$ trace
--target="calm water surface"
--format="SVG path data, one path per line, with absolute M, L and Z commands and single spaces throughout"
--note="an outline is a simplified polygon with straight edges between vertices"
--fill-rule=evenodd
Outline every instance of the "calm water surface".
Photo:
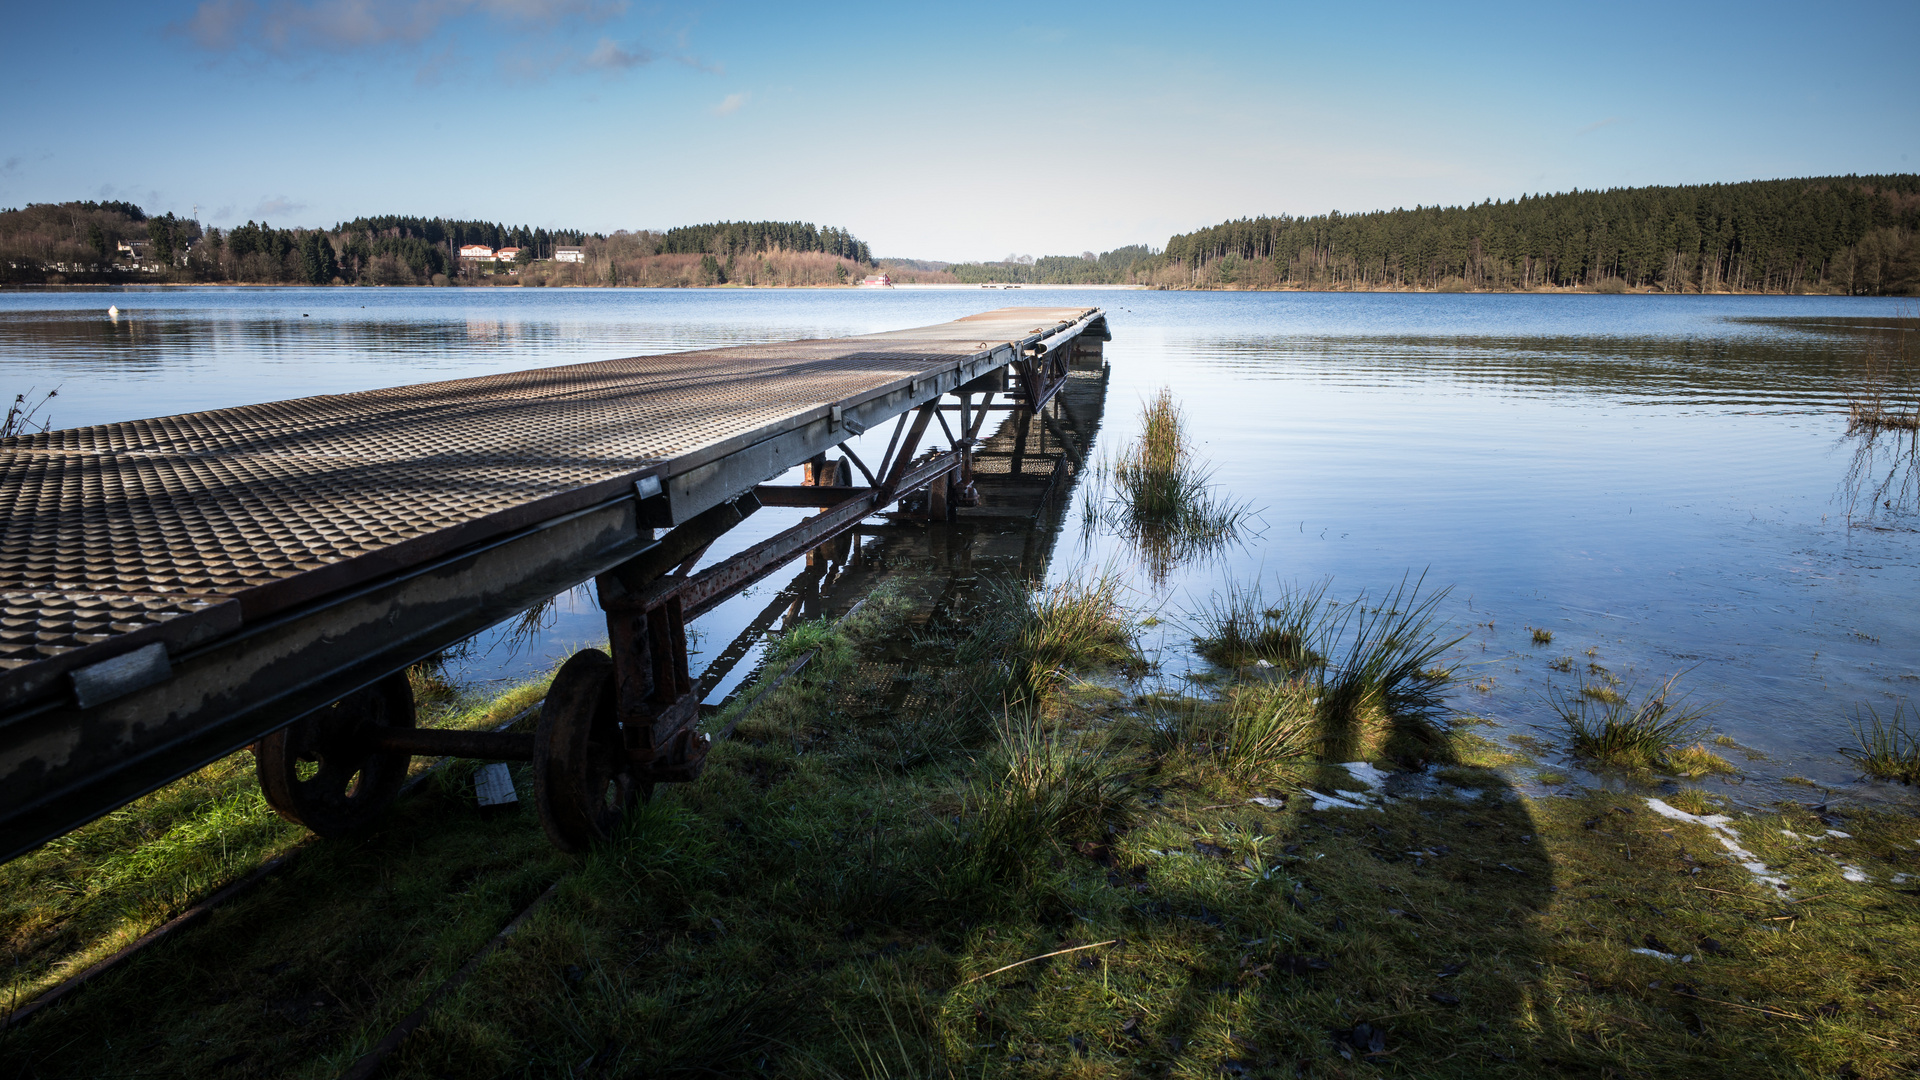
M 1920 519 L 1910 502 L 1873 510 L 1845 485 L 1856 447 L 1845 435 L 1845 381 L 1902 309 L 1899 301 L 1832 298 L 1141 293 L 1104 291 L 158 290 L 0 293 L 0 356 L 6 393 L 59 386 L 51 418 L 62 427 L 651 352 L 875 331 L 936 322 L 1008 304 L 1105 306 L 1110 312 L 1112 379 L 1101 440 L 1110 452 L 1136 431 L 1139 401 L 1166 385 L 1176 392 L 1223 491 L 1256 507 L 1258 524 L 1241 546 L 1160 576 L 1146 572 L 1124 542 L 1088 528 L 1070 509 L 1051 574 L 1115 564 L 1131 575 L 1141 602 L 1169 619 L 1144 639 L 1170 678 L 1193 665 L 1179 617 L 1226 581 L 1331 582 L 1334 597 L 1390 588 L 1409 572 L 1453 589 L 1442 611 L 1466 638 L 1456 707 L 1497 722 L 1496 732 L 1560 740 L 1546 693 L 1573 689 L 1592 663 L 1643 689 L 1680 670 L 1696 702 L 1716 701 L 1712 727 L 1767 757 L 1727 752 L 1748 774 L 1736 796 L 1751 803 L 1810 791 L 1778 783 L 1796 774 L 1860 799 L 1904 799 L 1899 790 L 1861 782 L 1840 754 L 1857 707 L 1920 700 Z M 475 681 L 522 677 L 605 632 L 597 611 L 576 594 L 530 648 L 487 635 L 459 665 Z M 713 654 L 764 608 L 775 583 L 704 618 L 702 649 Z M 764 510 L 729 539 L 740 547 L 788 525 L 794 512 Z M 716 701 L 748 674 L 747 662 L 714 689 Z M 1532 627 L 1553 631 L 1552 645 L 1532 645 Z M 1540 764 L 1570 771 L 1551 750 Z

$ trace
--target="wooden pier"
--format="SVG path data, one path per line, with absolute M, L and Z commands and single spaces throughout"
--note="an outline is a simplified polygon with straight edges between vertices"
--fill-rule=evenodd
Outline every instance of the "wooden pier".
M 1021 426 L 1067 434 L 1047 410 L 1076 359 L 1097 358 L 1107 330 L 1100 309 L 1008 308 L 930 327 L 857 337 L 638 357 L 59 431 L 0 441 L 0 859 L 10 858 L 222 756 L 254 745 L 265 794 L 281 812 L 327 834 L 363 826 L 389 802 L 413 753 L 532 759 L 541 818 L 554 842 L 575 849 L 603 835 L 626 804 L 657 782 L 693 779 L 705 760 L 695 692 L 686 672 L 684 621 L 908 495 L 917 514 L 943 521 L 979 504 L 973 473 L 982 422 L 995 410 L 1026 414 Z M 406 667 L 584 580 L 597 580 L 613 654 L 583 651 L 557 677 L 537 735 L 484 737 L 415 728 Z M 763 504 L 822 508 L 793 528 L 696 574 L 690 570 L 712 542 Z M 847 440 L 893 421 L 888 449 L 869 467 Z M 768 484 L 797 465 L 807 465 L 803 488 Z

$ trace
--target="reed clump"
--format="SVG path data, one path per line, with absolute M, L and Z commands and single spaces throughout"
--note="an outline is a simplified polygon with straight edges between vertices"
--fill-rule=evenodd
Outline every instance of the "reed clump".
M 1212 554 L 1238 539 L 1250 516 L 1248 505 L 1225 498 L 1211 481 L 1211 470 L 1196 456 L 1183 412 L 1169 389 L 1164 388 L 1142 406 L 1141 433 L 1120 455 L 1095 467 L 1094 492 L 1089 494 L 1086 513 L 1090 519 L 1106 523 L 1139 551 L 1158 580 L 1178 563 Z
M 1007 708 L 1042 708 L 1074 669 L 1133 664 L 1138 659 L 1132 647 L 1137 626 L 1122 604 L 1123 582 L 1117 570 L 1103 569 L 1087 577 L 1070 576 L 1051 586 L 1016 580 L 988 585 L 985 600 L 970 612 L 968 632 L 953 643 L 956 667 L 970 673 L 968 692 L 995 711 Z
M 1905 784 L 1920 782 L 1920 734 L 1908 726 L 1908 702 L 1898 702 L 1891 717 L 1883 721 L 1871 704 L 1863 704 L 1864 717 L 1857 712 L 1853 726 L 1858 746 L 1842 749 L 1843 753 L 1859 764 L 1868 775 Z M 1914 719 L 1920 720 L 1920 710 L 1916 710 Z
M 1197 654 L 1210 663 L 1224 667 L 1247 667 L 1261 662 L 1290 671 L 1300 671 L 1324 663 L 1324 657 L 1312 650 L 1312 642 L 1322 633 L 1320 623 L 1328 582 L 1302 587 L 1282 586 L 1278 599 L 1269 605 L 1258 582 L 1248 587 L 1231 581 L 1222 592 L 1212 594 L 1201 609 L 1190 615 L 1196 631 L 1192 638 Z
M 1584 683 L 1579 694 L 1550 693 L 1549 702 L 1568 727 L 1575 753 L 1602 764 L 1628 768 L 1690 772 L 1705 763 L 1703 757 L 1717 757 L 1699 746 L 1688 746 L 1698 740 L 1707 708 L 1689 705 L 1677 686 L 1680 675 L 1676 673 L 1634 704 L 1629 697 L 1607 688 Z M 1588 693 L 1593 688 L 1605 693 Z
M 1337 760 L 1381 754 L 1399 735 L 1431 736 L 1455 667 L 1444 657 L 1464 636 L 1448 634 L 1436 611 L 1448 589 L 1422 596 L 1422 581 L 1409 578 L 1376 601 L 1364 593 L 1345 605 L 1325 599 L 1331 583 L 1282 588 L 1278 602 L 1268 605 L 1259 586 L 1230 585 L 1191 614 L 1196 652 L 1214 664 L 1239 668 L 1266 667 L 1274 677 L 1228 691 L 1224 702 L 1163 715 L 1156 721 L 1168 740 L 1193 752 L 1208 752 L 1228 773 L 1247 779 L 1285 761 L 1321 751 Z

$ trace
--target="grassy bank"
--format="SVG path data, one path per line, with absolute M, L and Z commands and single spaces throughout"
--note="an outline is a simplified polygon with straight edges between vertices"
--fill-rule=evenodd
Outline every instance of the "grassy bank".
M 807 630 L 820 659 L 744 717 L 698 784 L 662 790 L 615 842 L 577 860 L 545 850 L 531 808 L 482 818 L 458 769 L 427 785 L 365 840 L 322 846 L 268 886 L 0 1044 L 10 1075 L 334 1075 L 515 912 L 554 881 L 559 891 L 403 1049 L 388 1073 L 401 1076 L 1623 1076 L 1896 1076 L 1914 1067 L 1920 992 L 1904 959 L 1920 942 L 1910 881 L 1920 840 L 1914 820 L 1789 806 L 1736 813 L 1691 788 L 1531 799 L 1501 775 L 1502 752 L 1429 708 L 1419 615 L 1421 599 L 1404 589 L 1359 612 L 1380 628 L 1280 675 L 1254 664 L 1207 697 L 1148 694 L 1126 677 L 1129 616 L 1101 584 L 1048 591 L 986 590 L 942 619 L 911 598 L 881 597 L 845 625 Z

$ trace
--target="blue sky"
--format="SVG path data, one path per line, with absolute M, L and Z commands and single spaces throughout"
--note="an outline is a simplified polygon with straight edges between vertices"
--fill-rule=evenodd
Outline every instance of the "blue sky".
M 1469 202 L 1571 188 L 1920 170 L 1920 68 L 1912 57 L 1920 4 L 1306 5 L 1274 4 L 650 4 L 620 0 L 198 0 L 53 5 L 4 0 L 11 79 L 0 117 L 0 204 L 119 197 L 219 224 L 328 225 L 365 213 L 421 213 L 608 231 L 724 219 L 800 219 L 850 228 L 881 254 L 952 260 L 1102 250 L 1242 216 Z

